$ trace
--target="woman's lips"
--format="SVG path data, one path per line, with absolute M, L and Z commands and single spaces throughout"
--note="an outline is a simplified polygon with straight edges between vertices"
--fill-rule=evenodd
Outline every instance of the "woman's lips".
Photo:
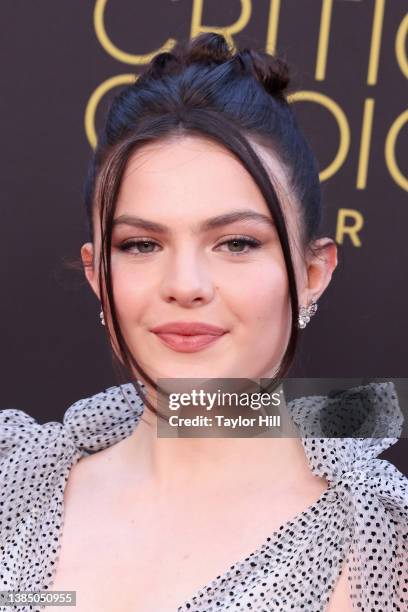
M 217 334 L 219 335 L 209 334 L 185 335 L 173 333 L 162 333 L 156 333 L 154 334 L 167 345 L 173 349 L 180 352 L 195 352 L 201 350 L 201 349 L 214 343 L 226 334 Z

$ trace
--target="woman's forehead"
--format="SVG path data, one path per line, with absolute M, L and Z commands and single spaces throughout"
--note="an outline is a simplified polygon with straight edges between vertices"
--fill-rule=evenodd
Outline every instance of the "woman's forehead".
M 242 199 L 256 204 L 266 205 L 257 185 L 251 175 L 236 156 L 221 144 L 204 137 L 187 135 L 150 143 L 138 149 L 129 160 L 123 176 L 117 203 L 117 208 L 137 203 L 141 206 L 152 198 L 155 202 L 164 200 L 173 204 L 188 202 L 189 206 L 198 205 L 212 206 L 224 202 L 224 205 L 236 206 Z M 280 188 L 286 179 L 284 170 L 279 161 L 261 145 L 253 145 L 267 167 L 269 175 Z
M 203 220 L 232 210 L 249 209 L 271 216 L 269 209 L 257 185 L 251 175 L 235 155 L 221 144 L 204 136 L 188 135 L 177 135 L 147 144 L 137 149 L 129 159 L 124 172 L 115 208 L 114 218 L 125 215 L 137 215 L 171 225 L 188 220 Z M 285 170 L 279 160 L 266 147 L 255 142 L 250 143 L 266 168 L 284 208 L 288 193 Z

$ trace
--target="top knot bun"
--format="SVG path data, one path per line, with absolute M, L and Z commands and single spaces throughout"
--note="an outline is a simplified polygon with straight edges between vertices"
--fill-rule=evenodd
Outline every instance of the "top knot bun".
M 186 42 L 178 42 L 170 52 L 163 52 L 156 55 L 150 64 L 139 78 L 141 84 L 148 77 L 160 78 L 167 74 L 179 73 L 183 68 L 192 64 L 200 64 L 205 66 L 218 65 L 230 62 L 232 68 L 238 68 L 242 74 L 252 75 L 264 88 L 270 94 L 285 100 L 284 93 L 290 81 L 288 64 L 282 59 L 265 52 L 247 48 L 235 51 L 229 46 L 224 36 L 214 32 L 201 34 Z
M 213 32 L 201 34 L 192 39 L 184 48 L 186 63 L 204 63 L 209 64 L 213 63 L 220 64 L 230 60 L 233 58 L 233 53 L 226 40 L 222 35 Z
M 183 64 L 199 63 L 208 65 L 219 64 L 232 61 L 237 62 L 243 72 L 253 75 L 271 95 L 282 97 L 290 82 L 289 68 L 286 62 L 282 59 L 264 52 L 247 48 L 233 52 L 223 35 L 213 32 L 200 34 L 184 45 L 178 44 L 173 51 L 174 56 Z
M 245 70 L 253 74 L 270 94 L 282 97 L 290 82 L 289 68 L 286 62 L 282 59 L 278 57 L 270 55 L 264 52 L 255 51 L 250 49 L 244 49 L 235 55 Z

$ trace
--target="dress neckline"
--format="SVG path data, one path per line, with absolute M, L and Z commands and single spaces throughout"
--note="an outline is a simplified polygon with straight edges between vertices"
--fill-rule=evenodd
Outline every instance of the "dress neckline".
M 321 506 L 328 508 L 339 498 L 338 494 L 329 486 L 313 503 L 293 516 L 293 517 L 282 523 L 275 530 L 271 532 L 271 535 L 266 537 L 262 543 L 246 556 L 242 556 L 224 571 L 194 592 L 189 598 L 177 607 L 177 612 L 184 612 L 193 608 L 196 601 L 198 601 L 208 594 L 209 590 L 215 591 L 222 583 L 227 581 L 234 571 L 245 566 L 245 563 L 254 559 L 263 554 L 268 554 L 274 546 L 275 548 L 280 546 L 279 541 L 285 533 L 289 532 L 292 528 L 301 523 L 306 527 L 312 522 L 314 511 Z M 256 561 L 251 561 L 256 565 Z M 259 578 L 263 576 L 257 574 Z

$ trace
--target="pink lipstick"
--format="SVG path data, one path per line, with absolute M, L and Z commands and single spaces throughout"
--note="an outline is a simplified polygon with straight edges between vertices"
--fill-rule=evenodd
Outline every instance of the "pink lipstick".
M 151 331 L 156 334 L 158 338 L 168 346 L 173 349 L 180 352 L 194 352 L 213 344 L 223 336 L 228 331 L 217 326 L 205 323 L 197 322 L 180 321 L 178 322 L 171 322 L 152 328 Z

